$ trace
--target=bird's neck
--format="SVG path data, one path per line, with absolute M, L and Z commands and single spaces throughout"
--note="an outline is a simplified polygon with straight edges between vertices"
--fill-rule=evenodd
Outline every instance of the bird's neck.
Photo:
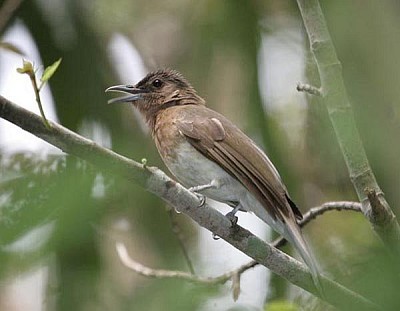
M 189 95 L 181 97 L 178 99 L 165 101 L 163 104 L 149 105 L 146 107 L 140 107 L 143 109 L 140 109 L 145 118 L 146 122 L 151 130 L 153 134 L 155 129 L 157 120 L 160 114 L 169 109 L 173 107 L 192 105 L 196 105 L 205 106 L 205 100 L 196 94 L 189 94 Z

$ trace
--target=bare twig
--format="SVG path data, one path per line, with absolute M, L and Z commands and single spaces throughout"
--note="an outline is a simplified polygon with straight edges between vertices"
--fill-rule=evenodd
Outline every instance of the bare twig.
M 299 82 L 296 87 L 297 91 L 301 92 L 305 92 L 310 94 L 312 95 L 321 96 L 322 92 L 321 89 L 316 87 L 309 84 L 299 83 L 301 82 Z
M 2 32 L 4 28 L 7 24 L 9 20 L 12 16 L 13 14 L 18 8 L 21 4 L 23 0 L 5 0 L 3 4 L 0 9 L 0 33 Z
M 175 212 L 172 208 L 168 208 L 167 210 L 171 224 L 171 227 L 173 232 L 176 236 L 183 254 L 189 269 L 192 274 L 196 274 L 192 263 L 186 248 L 184 241 L 184 237 L 181 230 L 179 225 L 174 217 L 176 213 Z
M 179 271 L 152 269 L 141 264 L 132 259 L 128 254 L 125 246 L 121 243 L 117 243 L 116 246 L 118 254 L 123 264 L 135 272 L 144 276 L 160 278 L 178 278 L 197 283 L 210 284 L 223 284 L 230 280 L 232 281 L 232 292 L 234 300 L 236 301 L 240 293 L 240 278 L 241 274 L 259 264 L 259 263 L 253 260 L 235 269 L 216 277 L 200 277 L 195 275 L 193 271 L 190 273 Z M 329 202 L 325 203 L 320 206 L 312 208 L 303 216 L 300 226 L 304 226 L 317 217 L 329 211 L 344 211 L 342 210 L 361 212 L 361 204 L 357 202 L 343 201 L 337 202 Z M 283 246 L 286 242 L 285 238 L 279 238 L 272 243 L 273 246 L 278 248 Z M 170 213 L 174 213 L 171 209 Z M 183 247 L 184 251 L 186 252 L 185 248 Z
M 19 106 L 0 96 L 0 116 L 66 152 L 88 161 L 104 170 L 124 177 L 142 186 L 148 191 L 154 193 L 171 205 L 178 211 L 184 213 L 195 221 L 201 226 L 216 234 L 236 248 L 277 274 L 294 284 L 310 292 L 331 304 L 341 309 L 352 310 L 356 309 L 375 310 L 377 306 L 358 294 L 323 276 L 320 279 L 324 287 L 325 292 L 330 294 L 322 297 L 314 285 L 310 272 L 304 265 L 293 258 L 266 243 L 245 229 L 237 225 L 232 226 L 230 221 L 223 215 L 211 207 L 206 203 L 199 209 L 200 200 L 197 196 L 174 181 L 156 167 L 144 166 L 102 147 L 91 141 L 53 122 L 48 121 L 51 125 L 51 130 L 47 129 L 39 116 Z
M 385 212 L 385 208 L 380 200 L 378 195 L 374 189 L 366 188 L 365 191 L 367 195 L 369 201 L 371 205 L 371 213 L 373 214 L 373 218 L 378 220 L 377 221 L 380 223 L 390 223 L 391 219 L 391 218 L 387 219 L 386 217 L 389 216 Z
M 139 274 L 147 277 L 160 278 L 176 278 L 198 283 L 217 284 L 214 278 L 206 278 L 197 276 L 191 273 L 181 271 L 177 271 L 157 269 L 153 269 L 145 266 L 132 259 L 129 255 L 126 248 L 124 244 L 119 241 L 116 245 L 116 249 L 119 256 L 123 264 L 127 267 Z
M 245 270 L 250 268 L 246 265 L 242 266 L 238 269 L 220 275 L 216 277 L 203 277 L 195 275 L 191 273 L 180 271 L 157 269 L 150 268 L 139 263 L 130 257 L 126 248 L 124 244 L 120 242 L 116 242 L 116 248 L 117 252 L 122 262 L 125 266 L 139 274 L 147 277 L 160 278 L 173 278 L 182 279 L 190 282 L 206 284 L 212 285 L 223 284 L 230 280 L 235 275 L 240 274 Z
M 304 214 L 303 218 L 299 223 L 301 227 L 305 226 L 307 224 L 312 220 L 328 211 L 334 211 L 332 210 L 339 211 L 352 211 L 361 212 L 362 210 L 362 206 L 359 202 L 345 201 L 338 201 L 336 202 L 327 202 L 323 204 L 320 206 L 311 208 L 306 214 Z
M 241 274 L 237 273 L 238 274 L 234 274 L 231 279 L 232 279 L 232 293 L 234 301 L 237 301 L 238 297 L 239 299 L 240 291 L 240 282 Z
M 345 211 L 343 210 L 361 212 L 361 205 L 359 202 L 343 201 L 339 201 L 337 202 L 326 202 L 320 206 L 311 208 L 307 213 L 303 215 L 303 219 L 299 223 L 300 226 L 303 227 L 309 223 L 312 220 L 328 211 Z M 285 245 L 287 241 L 282 237 L 277 239 L 271 244 L 275 247 L 279 248 Z
M 320 6 L 318 0 L 297 0 L 297 1 L 310 43 L 310 47 L 318 68 L 321 84 L 322 96 L 348 169 L 349 174 L 362 206 L 363 214 L 368 218 L 374 229 L 386 246 L 392 253 L 400 256 L 400 227 L 395 218 L 394 214 L 386 201 L 371 169 L 355 123 L 352 109 L 347 94 L 342 75 L 341 63 L 338 59 Z M 370 212 L 371 206 L 365 191 L 366 187 L 378 194 L 377 200 L 379 200 L 381 209 L 380 213 L 385 213 L 386 217 L 375 217 L 376 213 Z

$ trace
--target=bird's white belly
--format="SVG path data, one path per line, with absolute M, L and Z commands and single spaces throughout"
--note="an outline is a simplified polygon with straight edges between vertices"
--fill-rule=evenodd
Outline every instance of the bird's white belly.
M 201 192 L 206 195 L 206 196 L 218 201 L 227 203 L 235 201 L 239 202 L 241 197 L 243 197 L 247 191 L 240 182 L 239 182 L 218 165 L 204 156 L 187 142 L 181 143 L 176 151 L 176 155 L 173 159 L 169 158 L 164 159 L 168 168 L 181 183 L 186 187 L 192 187 L 209 184 L 212 181 L 216 181 L 220 185 L 215 189 L 208 189 Z
M 242 211 L 250 211 L 254 213 L 265 222 L 271 226 L 275 230 L 283 235 L 283 229 L 282 224 L 275 222 L 270 216 L 267 211 L 257 199 L 239 182 L 218 165 L 204 156 L 186 141 L 179 146 L 176 153 L 176 157 L 172 158 L 165 158 L 164 160 L 168 168 L 181 183 L 186 187 L 194 187 L 208 184 L 212 181 L 217 181 L 219 187 L 202 191 L 201 193 L 214 200 L 229 204 L 235 202 L 240 203 Z

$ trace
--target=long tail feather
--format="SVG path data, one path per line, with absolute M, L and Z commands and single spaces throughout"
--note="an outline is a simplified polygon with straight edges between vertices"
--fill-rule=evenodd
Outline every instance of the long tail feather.
M 289 241 L 296 249 L 308 267 L 309 267 L 314 284 L 322 296 L 325 296 L 321 280 L 319 271 L 318 266 L 312 254 L 308 245 L 303 236 L 300 228 L 296 222 L 292 219 L 286 218 L 285 223 L 284 235 Z

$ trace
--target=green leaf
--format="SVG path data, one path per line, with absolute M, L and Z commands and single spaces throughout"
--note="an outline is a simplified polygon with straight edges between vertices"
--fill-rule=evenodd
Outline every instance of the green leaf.
M 19 48 L 15 45 L 11 43 L 5 42 L 0 42 L 0 48 L 7 50 L 20 55 L 23 56 L 26 54 Z
M 62 60 L 62 58 L 59 59 L 51 65 L 47 67 L 44 71 L 42 76 L 40 79 L 42 83 L 42 84 L 48 81 L 56 71 L 60 64 Z
M 17 72 L 22 73 L 20 74 L 25 74 L 25 73 L 29 74 L 33 74 L 34 72 L 33 66 L 32 62 L 28 61 L 24 59 L 23 60 L 23 66 L 21 68 L 17 68 Z

